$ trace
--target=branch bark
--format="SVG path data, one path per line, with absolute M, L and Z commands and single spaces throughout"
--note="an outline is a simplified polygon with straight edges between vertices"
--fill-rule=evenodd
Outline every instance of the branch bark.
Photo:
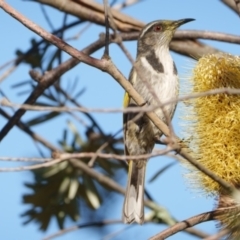
M 203 213 L 190 218 L 183 221 L 177 223 L 173 226 L 150 238 L 150 240 L 163 240 L 181 231 L 194 226 L 197 224 L 208 221 L 213 220 L 214 220 L 214 215 L 215 211 L 211 211 L 209 212 Z

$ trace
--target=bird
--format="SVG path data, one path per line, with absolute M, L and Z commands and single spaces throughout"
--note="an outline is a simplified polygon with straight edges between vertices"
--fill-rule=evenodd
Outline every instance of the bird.
M 137 44 L 137 55 L 129 76 L 129 81 L 133 87 L 142 97 L 147 105 L 152 107 L 156 110 L 153 110 L 164 123 L 168 123 L 169 119 L 171 120 L 174 114 L 176 106 L 175 102 L 167 105 L 163 108 L 159 108 L 159 103 L 163 103 L 176 98 L 178 94 L 179 87 L 177 69 L 175 64 L 170 54 L 169 46 L 175 31 L 178 27 L 196 19 L 190 18 L 187 18 L 174 21 L 170 20 L 158 20 L 148 23 L 140 32 Z M 123 115 L 125 156 L 136 156 L 151 153 L 155 144 L 163 134 L 151 121 L 144 113 L 126 112 Z M 144 193 L 145 175 L 147 159 L 139 159 L 135 160 L 128 160 L 128 179 L 124 202 L 123 206 L 122 217 L 123 222 L 129 224 L 135 222 L 142 225 L 144 222 Z M 124 108 L 129 107 L 137 107 L 136 103 L 126 91 L 124 97 Z

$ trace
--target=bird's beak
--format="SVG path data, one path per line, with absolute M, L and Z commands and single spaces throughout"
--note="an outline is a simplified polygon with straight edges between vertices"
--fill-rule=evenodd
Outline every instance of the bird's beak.
M 196 20 L 192 18 L 187 18 L 185 19 L 181 19 L 174 22 L 174 27 L 175 29 L 186 23 L 190 22 L 191 21 L 192 21 Z

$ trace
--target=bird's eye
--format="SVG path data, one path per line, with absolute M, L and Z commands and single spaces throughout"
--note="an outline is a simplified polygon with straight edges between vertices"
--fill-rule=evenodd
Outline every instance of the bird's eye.
M 162 26 L 161 25 L 158 25 L 154 26 L 153 30 L 156 32 L 158 32 L 162 30 Z

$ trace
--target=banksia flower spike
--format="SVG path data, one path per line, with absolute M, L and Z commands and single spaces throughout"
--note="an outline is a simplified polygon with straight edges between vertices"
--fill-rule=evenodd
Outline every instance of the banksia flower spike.
M 187 133 L 191 136 L 188 143 L 193 152 L 195 158 L 206 167 L 220 177 L 240 190 L 240 95 L 230 93 L 232 89 L 240 89 L 240 57 L 235 56 L 228 54 L 220 53 L 222 54 L 213 54 L 202 57 L 198 62 L 193 71 L 192 82 L 192 89 L 191 93 L 196 93 L 205 92 L 210 90 L 228 88 L 229 90 L 218 94 L 208 95 L 190 100 L 186 106 L 188 115 Z M 229 239 L 240 239 L 240 202 L 229 195 L 214 181 L 201 172 L 189 166 L 189 170 L 188 179 L 193 182 L 194 187 L 199 187 L 207 195 L 212 195 L 217 196 L 218 202 L 218 209 L 227 209 L 221 214 L 215 215 L 222 228 L 227 230 L 229 234 Z

